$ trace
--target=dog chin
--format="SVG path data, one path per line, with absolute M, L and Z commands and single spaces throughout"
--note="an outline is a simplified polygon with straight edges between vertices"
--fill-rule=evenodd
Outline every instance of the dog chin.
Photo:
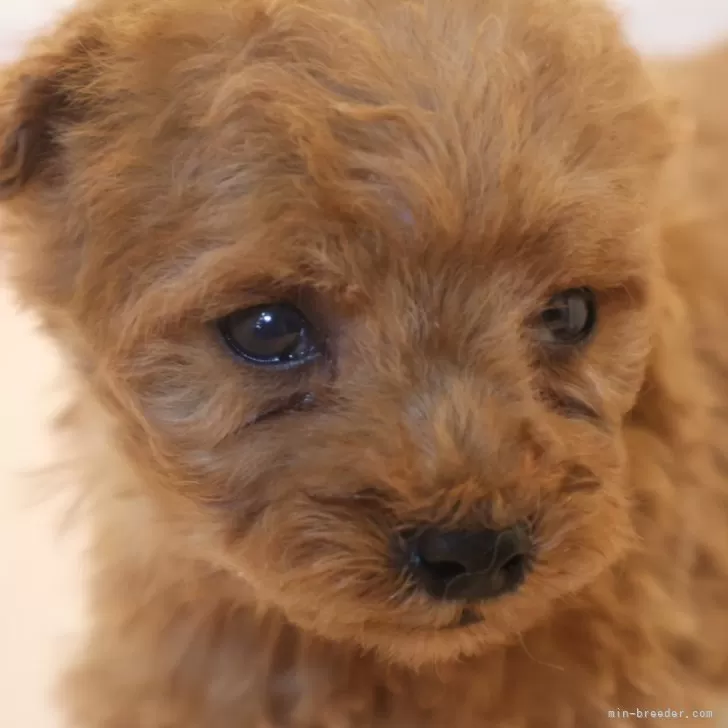
M 476 624 L 462 625 L 458 620 L 450 625 L 416 628 L 407 630 L 399 628 L 380 629 L 364 628 L 352 634 L 349 639 L 360 648 L 378 655 L 387 662 L 410 668 L 422 668 L 427 666 L 453 662 L 466 658 L 486 654 L 488 650 L 518 639 L 517 634 L 508 635 L 492 631 L 484 621 Z M 337 642 L 343 637 L 338 635 Z
M 404 667 L 417 668 L 446 663 L 487 653 L 491 649 L 518 640 L 522 630 L 530 625 L 525 620 L 538 621 L 548 610 L 540 609 L 540 614 L 529 614 L 522 608 L 511 613 L 508 603 L 485 610 L 481 607 L 468 607 L 454 606 L 450 609 L 434 609 L 429 613 L 419 613 L 408 619 L 399 615 L 388 620 L 381 617 L 368 619 L 364 618 L 358 623 L 324 619 L 312 612 L 308 613 L 286 614 L 286 619 L 292 622 L 304 632 L 315 636 L 330 644 L 349 644 L 356 650 L 375 654 L 387 662 Z

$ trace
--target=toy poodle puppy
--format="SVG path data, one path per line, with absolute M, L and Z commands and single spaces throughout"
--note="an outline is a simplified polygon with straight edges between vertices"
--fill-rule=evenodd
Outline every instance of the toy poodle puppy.
M 16 289 L 63 351 L 73 375 L 74 404 L 63 419 L 92 531 L 89 635 L 58 691 L 74 728 L 585 728 L 709 723 L 728 688 L 728 343 L 728 105 L 724 92 L 728 51 L 664 68 L 646 66 L 624 40 L 612 13 L 593 0 L 90 0 L 5 72 L 0 97 L 0 182 L 11 270 Z

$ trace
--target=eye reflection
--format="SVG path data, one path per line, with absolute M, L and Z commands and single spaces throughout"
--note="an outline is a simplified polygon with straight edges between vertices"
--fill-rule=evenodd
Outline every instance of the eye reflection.
M 313 327 L 297 308 L 287 303 L 272 303 L 237 311 L 218 321 L 217 325 L 224 341 L 232 353 L 249 363 L 263 367 L 288 367 L 302 365 L 321 355 L 321 350 L 315 340 Z

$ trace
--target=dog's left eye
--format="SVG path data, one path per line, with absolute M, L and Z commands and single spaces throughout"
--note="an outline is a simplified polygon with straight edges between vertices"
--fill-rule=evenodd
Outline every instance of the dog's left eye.
M 581 343 L 587 339 L 593 331 L 596 325 L 597 315 L 597 307 L 596 298 L 592 290 L 585 288 L 574 288 L 556 294 L 549 301 L 545 309 L 541 311 L 537 325 L 539 337 L 547 344 L 566 345 L 573 345 Z
M 259 366 L 290 367 L 304 364 L 318 357 L 321 351 L 314 339 L 313 327 L 299 310 L 293 306 L 285 303 L 276 303 L 253 307 L 235 312 L 218 321 L 217 325 L 226 344 L 233 353 L 248 362 Z

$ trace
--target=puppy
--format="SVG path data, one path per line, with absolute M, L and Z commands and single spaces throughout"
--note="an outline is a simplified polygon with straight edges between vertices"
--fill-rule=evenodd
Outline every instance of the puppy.
M 63 419 L 78 458 L 78 482 L 93 530 L 89 639 L 59 691 L 72 728 L 588 728 L 655 725 L 667 716 L 695 726 L 717 716 L 728 681 L 728 381 L 726 232 L 728 228 L 728 107 L 717 89 L 728 71 L 726 51 L 664 73 L 643 66 L 601 4 L 583 0 L 96 0 L 82 7 L 5 74 L 0 171 L 12 271 L 19 293 L 64 351 L 75 379 L 74 407 Z

